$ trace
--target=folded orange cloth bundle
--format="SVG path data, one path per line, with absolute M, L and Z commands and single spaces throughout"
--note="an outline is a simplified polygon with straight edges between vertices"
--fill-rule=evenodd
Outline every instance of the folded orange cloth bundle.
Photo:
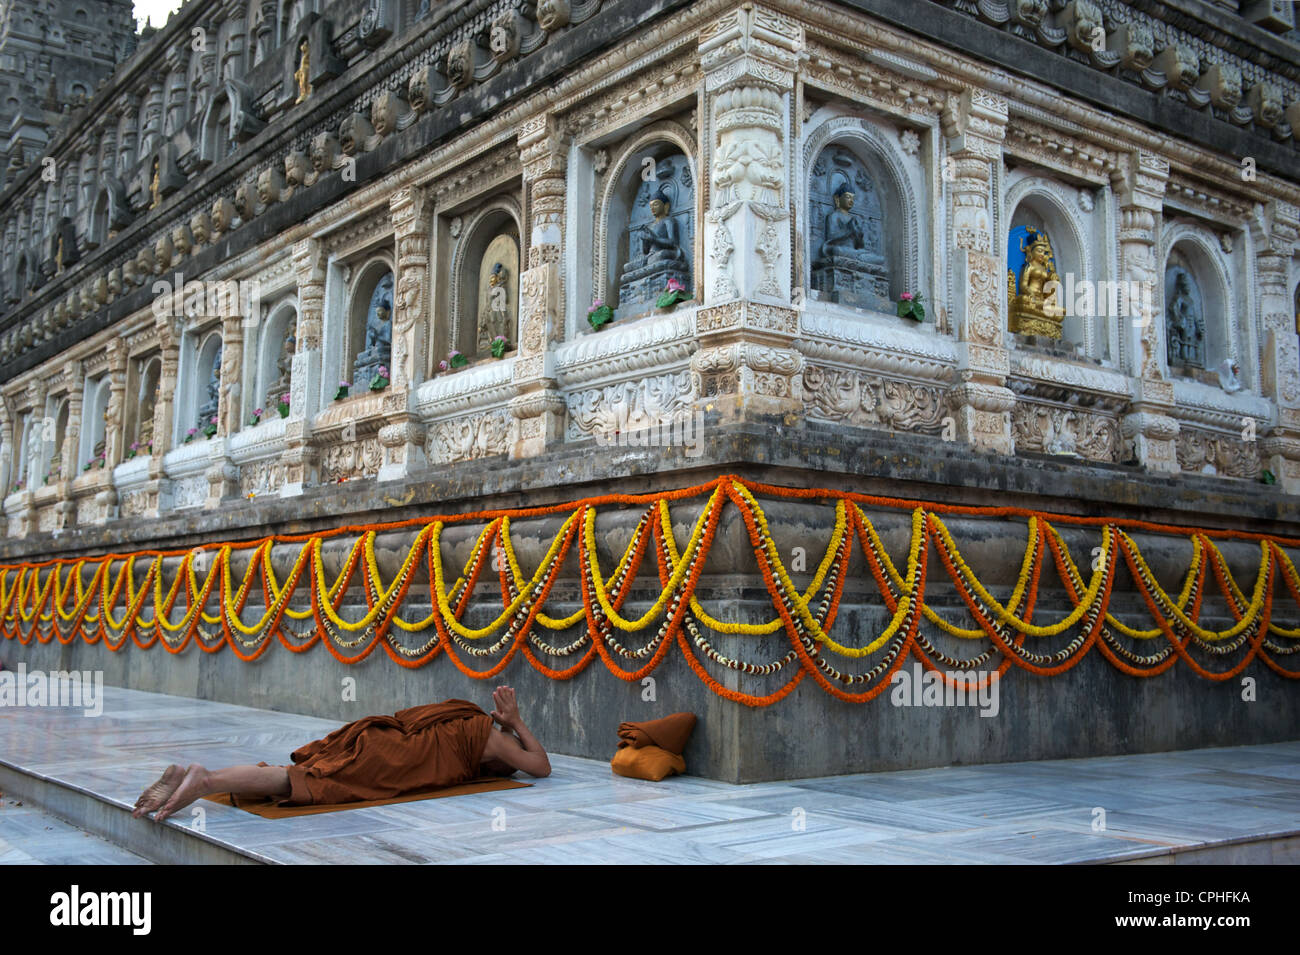
M 621 723 L 618 730 L 619 740 L 617 752 L 611 762 L 611 767 L 615 774 L 658 782 L 669 775 L 684 773 L 686 767 L 682 753 L 697 722 L 696 715 L 682 711 L 654 721 Z

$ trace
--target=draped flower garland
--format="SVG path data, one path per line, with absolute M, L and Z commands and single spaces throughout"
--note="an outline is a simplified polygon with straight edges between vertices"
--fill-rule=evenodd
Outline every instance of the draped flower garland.
M 1257 658 L 1284 678 L 1300 677 L 1284 663 L 1300 649 L 1300 629 L 1274 623 L 1274 591 L 1279 578 L 1289 593 L 1291 614 L 1300 606 L 1300 575 L 1284 549 L 1300 541 L 1243 532 L 1210 531 L 1137 521 L 1050 515 L 1025 509 L 944 505 L 826 490 L 799 490 L 763 485 L 730 475 L 700 486 L 662 494 L 611 495 L 547 507 L 457 515 L 193 548 L 0 565 L 0 634 L 23 644 L 83 641 L 119 651 L 128 644 L 180 654 L 192 643 L 208 654 L 227 648 L 243 661 L 255 661 L 275 643 L 300 654 L 320 643 L 342 664 L 361 662 L 379 647 L 401 667 L 421 667 L 442 653 L 472 679 L 495 679 L 518 654 L 549 679 L 571 680 L 598 658 L 614 677 L 636 683 L 655 670 L 675 645 L 699 680 L 720 696 L 751 706 L 771 706 L 809 677 L 824 691 L 846 702 L 868 702 L 888 688 L 892 675 L 912 657 L 953 685 L 977 671 L 979 685 L 998 678 L 1014 666 L 1045 677 L 1066 672 L 1095 648 L 1119 671 L 1134 677 L 1155 677 L 1181 661 L 1206 680 L 1232 680 Z M 758 623 L 718 619 L 700 601 L 701 576 L 724 513 L 738 515 L 775 616 Z M 1025 546 L 1014 588 L 1001 603 L 966 562 L 942 517 L 1024 519 Z M 760 497 L 835 505 L 829 540 L 807 586 L 799 588 L 770 529 Z M 1162 588 L 1130 533 L 1153 532 L 1191 543 L 1191 559 L 1176 595 Z M 865 574 L 857 584 L 875 586 L 887 621 L 878 633 L 852 640 L 835 626 L 848 578 Z M 599 508 L 644 508 L 612 573 L 602 569 L 597 538 Z M 512 539 L 511 521 L 567 514 L 531 575 L 522 567 Z M 895 564 L 865 509 L 911 512 L 906 559 Z M 1241 589 L 1213 538 L 1257 543 L 1260 560 L 1249 592 Z M 717 642 L 779 635 L 789 644 L 780 657 L 759 663 L 726 655 Z M 1154 626 L 1122 621 L 1111 609 L 1116 572 L 1123 567 Z M 417 531 L 392 580 L 384 581 L 375 550 L 380 532 Z M 468 558 L 450 585 L 444 560 L 443 531 L 481 525 Z M 1034 622 L 1043 576 L 1050 566 L 1070 609 L 1055 622 Z M 576 560 L 579 600 L 566 616 L 544 612 L 569 558 Z M 1100 531 L 1086 575 L 1054 524 Z M 925 599 L 932 576 L 953 588 L 970 622 L 950 621 Z M 649 555 L 659 594 L 639 615 L 623 612 Z M 683 543 L 674 532 L 670 505 L 693 499 L 705 502 Z M 965 658 L 948 655 L 922 632 L 921 622 L 952 639 L 982 644 Z M 1231 625 L 1220 631 L 1201 624 L 1208 578 Z M 775 678 L 780 685 L 763 694 L 727 687 L 705 664 L 705 660 L 748 685 Z M 337 575 L 327 572 L 323 544 L 353 538 Z M 283 580 L 274 571 L 272 551 L 284 562 L 287 548 L 294 560 Z M 407 619 L 401 612 L 408 603 L 432 608 L 422 619 Z M 499 589 L 499 611 L 485 605 L 481 593 Z M 423 574 L 428 595 L 414 599 L 410 587 Z M 234 554 L 248 561 L 237 582 Z M 261 610 L 245 620 L 250 597 Z M 552 643 L 546 633 L 571 635 Z

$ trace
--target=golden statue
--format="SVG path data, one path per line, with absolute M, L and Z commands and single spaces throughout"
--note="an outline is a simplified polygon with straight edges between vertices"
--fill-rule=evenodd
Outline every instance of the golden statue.
M 1021 239 L 1021 249 L 1027 256 L 1017 284 L 1015 274 L 1008 269 L 1009 329 L 1014 333 L 1061 339 L 1063 310 L 1060 304 L 1060 281 L 1053 263 L 1053 251 L 1046 234 L 1034 231 L 1034 240 L 1026 248 L 1025 239 Z
M 151 202 L 150 209 L 156 208 L 160 202 L 160 178 L 159 161 L 155 159 L 153 165 L 153 169 L 152 180 L 149 189 L 151 197 Z
M 304 37 L 299 49 L 301 54 L 299 66 L 294 75 L 298 85 L 298 96 L 295 101 L 295 105 L 306 100 L 312 91 L 309 81 L 310 59 L 310 52 L 309 41 Z

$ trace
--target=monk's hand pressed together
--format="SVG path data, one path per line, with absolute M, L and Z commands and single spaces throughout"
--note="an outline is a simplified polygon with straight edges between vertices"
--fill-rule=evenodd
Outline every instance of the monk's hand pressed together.
M 538 777 L 550 775 L 551 769 L 545 749 L 530 731 L 520 715 L 513 687 L 499 686 L 493 693 L 494 709 L 491 714 L 492 718 L 503 727 L 503 732 L 489 732 L 484 752 L 483 763 L 486 770 L 495 774 L 501 767 L 507 771 L 517 769 Z
M 494 720 L 502 726 L 508 729 L 514 729 L 520 721 L 520 717 L 514 689 L 507 686 L 498 686 L 493 693 L 494 709 L 491 714 Z

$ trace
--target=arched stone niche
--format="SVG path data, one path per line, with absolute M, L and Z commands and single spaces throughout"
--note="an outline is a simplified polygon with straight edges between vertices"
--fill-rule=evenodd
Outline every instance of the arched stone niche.
M 77 474 L 81 473 L 87 463 L 92 463 L 107 446 L 106 417 L 111 387 L 111 381 L 106 377 L 87 382 L 83 405 L 83 410 L 79 441 L 79 458 L 77 464 Z
M 1099 313 L 1109 307 L 1108 302 L 1099 302 L 1093 295 L 1091 307 L 1084 291 L 1096 274 L 1084 231 L 1052 184 L 1037 180 L 1022 180 L 1009 192 L 1007 206 L 1012 209 L 1006 236 L 1006 256 L 1003 275 L 1007 285 L 1007 329 L 1019 335 L 1023 344 L 1057 347 L 1095 357 L 1105 357 L 1105 337 L 1098 327 Z M 1041 274 L 1031 277 L 1032 288 L 1026 289 L 1024 264 L 1035 257 L 1030 251 L 1038 236 L 1045 236 L 1051 251 L 1050 269 L 1058 283 L 1054 303 L 1046 299 L 1041 305 L 1044 309 L 1056 308 L 1060 327 L 1059 344 L 1054 343 L 1052 336 L 1016 331 L 1020 327 L 1038 327 L 1015 317 L 1017 310 L 1016 296 L 1031 295 L 1020 302 L 1020 316 L 1032 314 L 1041 304 L 1031 300 L 1035 291 L 1050 292 Z
M 391 262 L 384 257 L 368 260 L 357 272 L 349 292 L 348 329 L 344 352 L 345 360 L 343 379 L 351 382 L 354 395 L 367 388 L 381 367 L 390 370 L 391 356 L 392 314 L 394 298 L 394 275 Z
M 180 441 L 184 440 L 190 428 L 196 428 L 195 441 L 204 438 L 203 429 L 211 425 L 218 413 L 220 394 L 220 372 L 222 348 L 222 340 L 219 332 L 211 331 L 201 337 L 192 369 L 189 385 L 185 390 L 185 405 L 184 414 L 180 416 L 181 426 Z
M 133 443 L 138 446 L 136 453 L 143 456 L 150 454 L 148 445 L 156 443 L 153 431 L 155 410 L 160 399 L 159 386 L 161 367 L 161 358 L 155 354 L 139 359 L 135 366 L 131 393 L 135 399 L 127 403 L 124 425 L 125 445 L 128 451 Z
M 604 185 L 598 219 L 594 297 L 614 307 L 617 319 L 649 314 L 671 278 L 680 282 L 689 291 L 695 291 L 696 185 L 695 165 L 686 136 L 673 124 L 664 124 L 632 140 L 611 167 Z
M 69 420 L 69 402 L 65 395 L 54 400 L 51 416 L 54 421 L 53 439 L 45 442 L 44 447 L 45 461 L 44 470 L 48 477 L 48 483 L 52 484 L 75 476 L 76 462 L 63 461 L 63 451 Z
M 499 333 L 507 339 L 507 350 L 514 350 L 518 340 L 519 275 L 521 266 L 520 217 L 517 205 L 509 199 L 502 198 L 479 210 L 462 224 L 462 234 L 453 254 L 452 283 L 454 326 L 450 345 L 472 360 L 491 354 L 491 339 Z
M 1170 376 L 1196 380 L 1219 386 L 1219 371 L 1240 358 L 1234 309 L 1228 276 L 1212 239 L 1191 227 L 1174 227 L 1168 235 L 1162 282 L 1163 297 L 1160 311 L 1165 365 Z M 1240 367 L 1233 377 L 1245 374 L 1244 368 Z
M 257 360 L 257 378 L 253 408 L 263 408 L 262 420 L 277 415 L 279 403 L 283 395 L 290 393 L 292 378 L 291 373 L 292 361 L 296 348 L 297 302 L 292 297 L 277 303 L 269 310 L 268 317 L 262 327 Z
M 810 298 L 893 315 L 897 299 L 905 292 L 923 292 L 919 251 L 924 245 L 920 236 L 915 189 L 891 141 L 880 128 L 858 117 L 832 116 L 817 124 L 804 142 L 802 196 L 804 215 L 802 273 Z M 852 207 L 846 209 L 847 193 L 852 195 Z

